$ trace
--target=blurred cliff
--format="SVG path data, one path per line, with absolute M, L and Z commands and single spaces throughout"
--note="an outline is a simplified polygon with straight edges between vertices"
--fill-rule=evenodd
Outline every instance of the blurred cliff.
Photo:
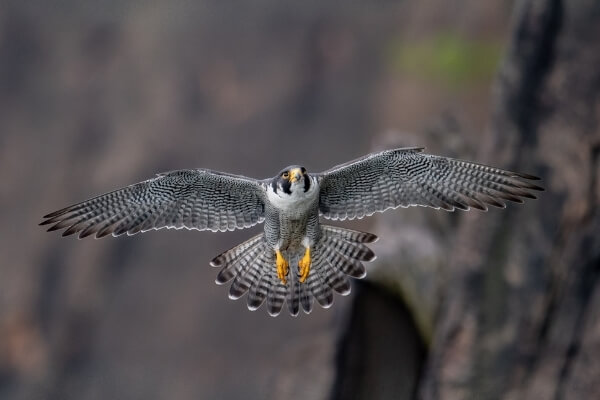
M 273 0 L 249 2 L 174 1 L 34 2 L 3 1 L 0 10 L 0 195 L 2 222 L 0 235 L 0 398 L 14 399 L 236 399 L 413 398 L 417 393 L 426 398 L 578 398 L 576 394 L 597 392 L 599 312 L 597 270 L 599 263 L 598 173 L 599 9 L 593 1 L 392 1 L 362 2 L 307 1 L 300 6 Z M 254 230 L 221 234 L 163 231 L 113 239 L 79 241 L 45 233 L 36 225 L 44 213 L 173 168 L 205 167 L 257 177 L 271 176 L 282 167 L 297 162 L 315 172 L 381 148 L 422 145 L 430 152 L 465 158 L 541 175 L 548 190 L 539 201 L 482 214 L 410 209 L 344 225 L 374 232 L 380 236 L 367 284 L 357 285 L 351 297 L 336 297 L 334 307 L 305 316 L 270 318 L 263 309 L 251 314 L 242 302 L 228 301 L 225 288 L 213 284 L 216 272 L 207 265 L 211 257 L 251 236 Z
M 382 257 L 372 279 L 400 294 L 410 309 L 423 338 L 429 342 L 427 360 L 419 381 L 418 397 L 425 399 L 574 399 L 597 397 L 600 393 L 599 371 L 600 329 L 600 211 L 600 131 L 598 121 L 600 106 L 600 70 L 592 66 L 600 64 L 600 4 L 592 1 L 534 1 L 517 1 L 512 16 L 509 41 L 493 87 L 489 128 L 481 138 L 479 157 L 486 162 L 540 175 L 547 189 L 538 203 L 481 213 L 450 215 L 417 212 L 417 217 L 401 212 L 380 221 L 378 232 L 396 235 L 395 244 L 380 252 Z M 369 398 L 368 392 L 385 393 L 381 398 L 392 398 L 390 392 L 372 390 L 394 381 L 398 391 L 402 378 L 365 354 L 388 351 L 389 343 L 375 341 L 378 336 L 390 337 L 386 314 L 374 318 L 369 309 L 354 308 L 352 327 L 369 326 L 371 340 L 356 347 L 352 328 L 347 331 L 347 344 L 340 354 L 359 353 L 345 359 L 346 373 L 340 378 L 338 398 L 348 398 L 346 394 L 360 393 L 359 398 Z M 347 370 L 353 359 L 360 359 L 362 369 L 371 372 L 365 377 Z M 380 296 L 380 290 L 368 290 L 362 304 Z M 404 354 L 412 355 L 411 348 L 402 341 L 394 346 L 404 348 Z

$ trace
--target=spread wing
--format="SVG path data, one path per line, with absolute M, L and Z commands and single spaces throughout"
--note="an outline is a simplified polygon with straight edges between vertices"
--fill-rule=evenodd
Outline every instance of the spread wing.
M 264 217 L 264 189 L 258 181 L 249 178 L 201 169 L 179 170 L 160 174 L 156 177 L 133 185 L 104 194 L 46 215 L 40 225 L 53 224 L 47 231 L 65 229 L 63 236 L 79 233 L 80 238 L 95 234 L 97 238 L 112 234 L 116 236 L 124 233 L 133 234 L 151 229 L 172 228 L 178 229 L 183 228 L 202 230 L 223 231 L 249 227 L 263 221 Z
M 530 175 L 512 172 L 488 166 L 455 159 L 422 153 L 423 148 L 402 148 L 371 154 L 345 164 L 336 167 L 317 175 L 320 183 L 320 213 L 325 218 L 341 220 L 359 218 L 392 208 L 414 206 L 425 206 L 453 211 L 455 208 L 467 210 L 471 207 L 485 211 L 489 205 L 504 208 L 506 200 L 522 203 L 524 198 L 537 198 L 530 192 L 544 189 L 529 182 L 538 178 Z

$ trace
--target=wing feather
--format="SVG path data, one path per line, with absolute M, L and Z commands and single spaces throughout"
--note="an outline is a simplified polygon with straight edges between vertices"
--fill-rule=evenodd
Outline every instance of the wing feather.
M 523 198 L 536 198 L 532 191 L 544 190 L 530 181 L 540 179 L 532 175 L 513 172 L 475 163 L 422 153 L 423 149 L 414 147 L 391 150 L 371 154 L 350 162 L 343 164 L 317 175 L 320 186 L 320 213 L 325 218 L 342 220 L 360 218 L 391 208 L 415 206 L 424 206 L 444 209 L 450 211 L 457 209 L 467 210 L 471 208 L 487 210 L 487 206 L 505 207 L 504 201 L 523 202 Z
M 132 234 L 151 229 L 172 228 L 178 229 L 182 228 L 202 230 L 223 231 L 250 227 L 264 220 L 264 189 L 260 182 L 249 178 L 202 169 L 180 170 L 159 174 L 154 178 L 104 194 L 45 215 L 40 225 L 52 224 L 48 231 L 64 229 L 63 236 L 79 233 L 80 238 L 95 234 L 98 238 L 111 234 L 117 236 L 125 233 Z

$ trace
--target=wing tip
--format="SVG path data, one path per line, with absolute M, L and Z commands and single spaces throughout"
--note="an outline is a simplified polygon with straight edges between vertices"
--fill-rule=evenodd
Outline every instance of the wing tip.
M 42 217 L 42 218 L 46 219 L 50 219 L 61 215 L 67 212 L 71 207 L 67 207 L 47 214 Z
M 79 230 L 75 229 L 72 229 L 70 228 L 62 232 L 61 236 L 64 237 L 70 236 L 74 234 Z
M 62 229 L 62 228 L 56 225 L 54 225 L 50 227 L 45 231 L 47 232 L 51 232 L 56 231 Z
M 487 212 L 488 210 L 487 206 L 486 206 L 483 204 L 475 204 L 471 205 L 472 208 L 478 210 L 482 212 Z
M 533 175 L 525 173 L 515 172 L 513 172 L 513 175 L 517 177 L 529 180 L 538 181 L 542 180 L 541 179 L 540 177 Z

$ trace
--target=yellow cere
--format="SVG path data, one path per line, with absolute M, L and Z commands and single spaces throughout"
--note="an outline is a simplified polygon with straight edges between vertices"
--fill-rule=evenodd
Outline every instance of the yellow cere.
M 295 168 L 290 171 L 291 175 L 290 181 L 293 183 L 299 180 L 302 175 L 302 173 L 301 168 Z

